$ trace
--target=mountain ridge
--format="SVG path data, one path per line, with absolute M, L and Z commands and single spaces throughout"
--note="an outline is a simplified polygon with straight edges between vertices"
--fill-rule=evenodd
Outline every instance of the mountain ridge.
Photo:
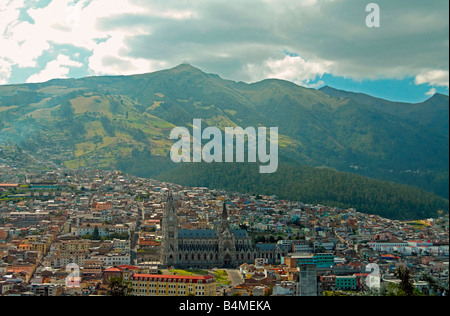
M 114 168 L 118 163 L 132 159 L 134 152 L 148 152 L 148 157 L 167 157 L 173 142 L 169 137 L 171 131 L 176 125 L 190 129 L 194 119 L 201 118 L 204 126 L 216 126 L 220 128 L 240 126 L 244 128 L 251 126 L 280 127 L 280 160 L 304 166 L 324 166 L 373 178 L 412 185 L 448 198 L 448 133 L 448 121 L 444 117 L 448 98 L 436 96 L 425 102 L 426 112 L 416 105 L 410 105 L 411 111 L 386 108 L 396 103 L 368 96 L 336 97 L 330 89 L 319 90 L 302 87 L 285 80 L 267 79 L 252 84 L 223 79 L 218 75 L 206 73 L 190 65 L 183 64 L 173 68 L 150 73 L 127 76 L 105 76 L 74 79 L 56 79 L 44 83 L 0 86 L 0 142 L 14 143 L 68 168 L 89 167 Z M 155 164 L 165 165 L 161 160 L 155 160 Z M 341 95 L 348 96 L 348 92 L 342 91 Z
M 376 97 L 366 93 L 360 92 L 351 91 L 339 89 L 336 88 L 328 85 L 319 88 L 318 90 L 323 92 L 329 95 L 335 93 L 337 94 L 340 93 L 343 95 L 361 95 L 370 97 L 376 99 L 387 101 L 392 103 L 403 104 L 420 104 L 425 103 L 432 100 L 436 98 L 443 98 L 447 99 L 450 97 L 446 95 L 441 93 L 436 93 L 424 101 L 413 103 L 406 102 L 402 101 L 396 101 L 380 98 L 382 97 Z

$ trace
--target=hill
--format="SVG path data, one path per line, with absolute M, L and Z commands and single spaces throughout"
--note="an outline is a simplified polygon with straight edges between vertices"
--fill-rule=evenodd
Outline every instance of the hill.
M 374 214 L 393 219 L 418 219 L 438 216 L 438 210 L 448 210 L 449 205 L 448 201 L 433 194 L 409 186 L 386 182 L 326 168 L 304 167 L 296 166 L 283 162 L 275 174 L 259 174 L 258 170 L 255 165 L 243 164 L 204 164 L 199 164 L 182 166 L 162 174 L 156 178 L 192 187 L 198 186 L 264 195 L 275 195 L 283 199 L 298 201 L 309 204 L 319 204 L 342 208 L 354 208 L 363 213 Z
M 319 90 L 330 96 L 345 99 L 352 99 L 358 102 L 366 105 L 372 108 L 397 117 L 419 123 L 421 125 L 430 129 L 439 134 L 445 136 L 449 134 L 449 97 L 441 94 L 436 94 L 426 101 L 418 104 L 413 104 L 397 102 L 393 102 L 373 97 L 369 95 L 338 90 L 328 86 L 325 86 Z
M 414 186 L 448 198 L 449 137 L 448 132 L 448 97 L 438 95 L 421 104 L 399 104 L 367 96 L 326 88 L 321 90 L 307 89 L 286 81 L 271 79 L 251 84 L 226 80 L 215 74 L 207 74 L 192 66 L 183 64 L 175 68 L 142 75 L 93 77 L 78 79 L 54 80 L 44 83 L 0 86 L 0 142 L 17 144 L 40 160 L 52 161 L 61 166 L 71 168 L 87 167 L 132 169 L 139 170 L 142 176 L 172 170 L 173 166 L 166 161 L 173 142 L 169 138 L 170 132 L 176 125 L 191 128 L 193 118 L 201 118 L 205 127 L 251 126 L 280 127 L 280 158 L 291 166 L 329 167 L 341 171 Z

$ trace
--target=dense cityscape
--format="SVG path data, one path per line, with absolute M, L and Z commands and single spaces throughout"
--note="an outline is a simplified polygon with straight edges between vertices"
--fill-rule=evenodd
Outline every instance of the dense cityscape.
M 28 173 L 21 172 L 11 161 L 2 160 L 0 168 L 0 296 L 96 296 L 101 295 L 164 296 L 320 296 L 401 295 L 407 290 L 412 295 L 446 295 L 448 291 L 449 223 L 448 213 L 441 212 L 441 217 L 412 221 L 399 221 L 361 213 L 353 209 L 340 209 L 279 199 L 275 196 L 250 195 L 198 187 L 193 188 L 130 176 L 118 171 L 56 169 L 52 171 Z
M 114 302 L 106 308 L 126 307 L 126 312 L 215 314 L 223 312 L 296 312 L 365 313 L 372 311 L 403 315 L 418 304 L 355 305 L 345 304 L 314 304 L 312 299 L 325 300 L 331 297 L 446 297 L 449 293 L 449 136 L 449 0 L 420 1 L 416 0 L 377 1 L 341 0 L 186 0 L 0 0 L 0 297 L 131 297 L 144 300 L 144 308 Z M 21 304 L 16 310 L 38 312 L 41 306 Z M 96 308 L 105 314 L 105 304 L 89 304 L 89 313 Z M 17 307 L 3 300 L 5 309 Z M 432 304 L 431 314 L 441 311 Z M 61 313 L 57 305 L 49 313 Z

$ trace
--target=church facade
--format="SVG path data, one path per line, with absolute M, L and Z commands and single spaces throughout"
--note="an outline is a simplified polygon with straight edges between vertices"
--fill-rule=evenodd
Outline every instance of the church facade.
M 162 223 L 162 240 L 160 256 L 161 265 L 164 267 L 187 268 L 235 268 L 244 263 L 254 263 L 256 259 L 267 259 L 268 263 L 277 264 L 281 263 L 281 257 L 286 254 L 278 244 L 253 244 L 251 239 L 246 230 L 235 230 L 231 229 L 228 221 L 228 214 L 225 202 L 223 208 L 221 222 L 217 230 L 178 230 L 177 212 L 174 204 L 172 195 L 169 193 L 167 203 L 164 211 Z

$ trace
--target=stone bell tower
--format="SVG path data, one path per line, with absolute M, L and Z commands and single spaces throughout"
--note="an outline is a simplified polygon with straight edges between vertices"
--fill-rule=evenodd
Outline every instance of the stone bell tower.
M 219 259 L 221 263 L 222 263 L 224 267 L 233 267 L 236 263 L 236 251 L 235 236 L 233 231 L 231 231 L 228 219 L 228 212 L 226 206 L 226 202 L 224 202 L 223 206 L 221 223 L 218 231 L 219 245 Z
M 178 248 L 178 227 L 177 214 L 173 199 L 172 193 L 169 191 L 167 200 L 163 216 L 162 223 L 162 244 L 160 257 L 161 257 L 161 265 L 167 267 L 171 266 L 175 266 L 177 262 Z

